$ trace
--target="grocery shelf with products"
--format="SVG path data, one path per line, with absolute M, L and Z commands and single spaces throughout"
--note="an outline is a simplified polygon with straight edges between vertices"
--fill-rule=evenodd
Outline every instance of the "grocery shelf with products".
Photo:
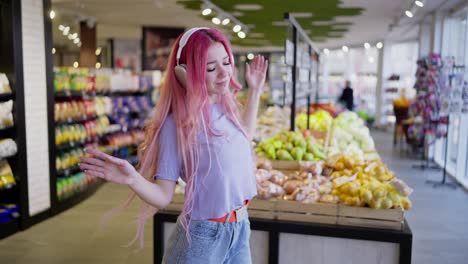
M 23 69 L 21 62 L 23 58 L 23 53 L 21 47 L 21 31 L 18 26 L 20 21 L 19 8 L 19 1 L 0 1 L 0 37 L 2 40 L 2 45 L 0 45 L 0 77 L 0 240 L 28 226 L 26 222 L 30 220 L 28 196 L 28 176 L 25 164 L 27 163 L 26 154 L 25 113 L 25 107 Z
M 93 146 L 116 157 L 126 159 L 135 166 L 138 162 L 136 155 L 138 145 L 143 139 L 143 126 L 152 108 L 152 104 L 149 93 L 151 92 L 151 77 L 146 75 L 136 75 L 123 71 L 113 71 L 109 69 L 95 69 L 62 67 L 54 69 L 55 121 L 55 160 L 56 168 L 55 172 L 56 184 L 51 190 L 56 212 L 65 210 L 91 195 L 101 184 L 100 180 L 85 175 L 78 166 L 80 156 L 85 156 L 84 147 Z

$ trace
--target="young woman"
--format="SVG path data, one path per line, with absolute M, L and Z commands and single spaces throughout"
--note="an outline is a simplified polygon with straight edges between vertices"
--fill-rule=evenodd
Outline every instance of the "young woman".
M 261 56 L 256 56 L 251 63 L 246 65 L 245 77 L 249 87 L 247 103 L 240 114 L 235 96 L 241 87 L 234 78 L 235 67 L 229 41 L 218 30 L 207 28 L 192 28 L 178 38 L 172 50 L 168 63 L 166 79 L 160 89 L 160 97 L 152 119 L 147 126 L 145 140 L 140 149 L 140 168 L 139 173 L 126 161 L 105 154 L 95 149 L 87 149 L 88 157 L 82 157 L 80 166 L 87 174 L 99 177 L 115 183 L 128 185 L 133 192 L 127 204 L 137 195 L 144 201 L 146 206 L 141 209 L 139 220 L 141 225 L 159 209 L 166 207 L 171 202 L 179 176 L 186 182 L 184 207 L 171 238 L 163 259 L 163 263 L 250 263 L 251 259 L 249 246 L 250 228 L 246 205 L 256 194 L 256 186 L 253 155 L 250 142 L 255 129 L 259 100 L 264 85 L 268 62 Z

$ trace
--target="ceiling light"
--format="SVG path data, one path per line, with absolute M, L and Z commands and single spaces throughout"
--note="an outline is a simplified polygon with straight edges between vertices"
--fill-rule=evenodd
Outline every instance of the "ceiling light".
M 207 8 L 203 10 L 202 13 L 203 16 L 206 16 L 212 13 L 212 10 L 209 8 Z
M 414 17 L 413 16 L 413 14 L 410 10 L 406 10 L 405 12 L 406 16 L 408 16 L 410 18 Z
M 100 55 L 102 50 L 101 48 L 97 48 L 95 52 L 96 56 Z
M 308 12 L 300 12 L 296 13 L 291 13 L 289 14 L 296 18 L 310 18 L 314 15 L 312 13 Z
M 364 43 L 364 45 L 365 49 L 369 49 L 370 48 L 370 44 L 368 42 Z
M 70 31 L 70 27 L 68 26 L 66 27 L 65 27 L 63 31 L 63 35 L 68 35 L 69 31 Z
M 79 40 L 81 39 L 78 38 L 74 39 L 73 43 L 74 42 L 76 44 L 77 44 L 81 41 Z
M 344 52 L 348 52 L 349 50 L 349 48 L 348 47 L 344 45 L 345 46 L 342 46 L 343 53 Z
M 73 38 L 73 34 L 68 34 L 68 39 L 72 40 Z
M 73 39 L 76 39 L 78 36 L 77 32 L 76 34 L 75 32 L 72 36 Z
M 242 31 L 238 32 L 239 39 L 240 38 L 244 39 L 246 36 L 247 35 L 243 32 Z
M 56 53 L 56 49 L 54 48 L 52 48 L 52 54 L 55 54 Z
M 56 14 L 54 10 L 51 10 L 49 14 L 51 19 L 54 19 L 56 15 Z
M 247 56 L 247 59 L 251 60 L 254 59 L 254 54 L 253 53 L 249 53 Z
M 95 66 L 98 70 L 99 69 L 101 68 L 101 63 L 99 62 L 97 62 Z
M 326 48 L 323 50 L 324 54 L 329 55 L 330 52 L 329 49 Z
M 236 4 L 238 5 L 234 5 L 234 9 L 245 11 L 255 11 L 262 10 L 263 8 L 263 6 L 258 4 Z
M 368 61 L 370 62 L 368 63 L 374 63 L 374 58 L 373 57 L 369 57 Z
M 215 17 L 213 17 L 212 20 L 213 23 L 217 25 L 219 25 L 221 22 L 219 18 Z
M 425 4 L 421 1 L 417 0 L 413 3 L 416 3 L 414 4 L 420 7 L 423 7 L 424 5 Z
M 82 43 L 80 42 L 76 45 L 79 47 L 83 46 L 82 45 Z
M 61 32 L 62 31 L 65 29 L 65 26 L 61 25 L 59 25 L 58 28 Z
M 222 22 L 223 25 L 228 25 L 230 23 L 230 19 L 229 18 L 225 18 Z
M 377 48 L 380 49 L 383 47 L 383 43 L 382 42 L 378 42 L 376 45 Z
M 233 27 L 233 31 L 237 33 L 238 32 L 242 29 L 240 25 L 236 25 Z
M 78 68 L 79 66 L 79 64 L 76 60 L 73 64 L 74 69 L 75 68 Z

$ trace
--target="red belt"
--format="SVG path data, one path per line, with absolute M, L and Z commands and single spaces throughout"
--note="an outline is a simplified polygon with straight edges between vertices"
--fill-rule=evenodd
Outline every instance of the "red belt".
M 219 218 L 213 218 L 207 219 L 210 221 L 219 222 L 223 223 L 226 222 L 227 217 L 229 216 L 229 213 L 224 216 Z M 236 210 L 233 210 L 230 214 L 231 215 L 228 222 L 237 222 L 237 217 Z M 244 204 L 247 208 L 250 200 L 245 200 Z

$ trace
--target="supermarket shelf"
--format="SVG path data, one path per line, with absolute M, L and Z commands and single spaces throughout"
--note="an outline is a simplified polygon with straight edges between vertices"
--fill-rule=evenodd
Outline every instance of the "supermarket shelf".
M 81 171 L 81 170 L 78 165 L 76 165 L 64 170 L 61 170 L 57 171 L 57 178 L 63 177 L 67 177 L 77 173 Z
M 0 139 L 9 138 L 13 137 L 14 136 L 15 128 L 14 126 L 10 127 L 4 129 L 0 129 Z
M 0 94 L 0 102 L 4 102 L 15 98 L 15 94 L 13 93 L 6 93 L 4 94 Z
M 54 213 L 54 214 L 58 214 L 66 210 L 71 208 L 87 199 L 88 198 L 95 193 L 104 182 L 103 180 L 97 179 L 97 181 L 89 186 L 86 190 L 71 197 L 65 200 L 61 201 L 58 202 L 56 209 Z
M 96 143 L 99 139 L 100 138 L 98 135 L 97 137 L 84 140 L 85 141 L 75 142 L 71 142 L 63 143 L 59 145 L 56 145 L 56 151 L 63 151 L 74 148 L 79 147 L 77 148 L 82 148 L 87 145 L 89 144 Z
M 55 124 L 56 126 L 60 125 L 75 124 L 94 120 L 98 118 L 98 116 L 94 115 L 92 116 L 85 116 L 81 118 L 78 118 L 74 119 L 70 118 L 64 121 L 56 121 Z
M 135 96 L 144 95 L 148 95 L 152 89 L 148 89 L 150 90 L 142 91 L 116 91 L 98 92 L 92 94 L 92 95 L 99 96 Z
M 0 223 L 0 240 L 9 236 L 19 231 L 20 229 L 19 218 L 17 218 L 15 219 L 4 223 Z
M 82 97 L 86 95 L 86 92 L 84 91 L 65 91 L 61 92 L 54 92 L 55 98 L 61 98 L 65 99 L 77 97 Z

